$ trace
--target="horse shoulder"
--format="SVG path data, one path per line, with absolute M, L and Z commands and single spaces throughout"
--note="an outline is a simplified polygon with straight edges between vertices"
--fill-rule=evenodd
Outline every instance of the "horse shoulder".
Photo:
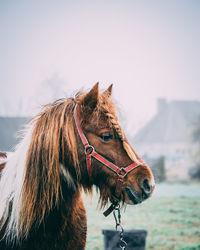
M 86 217 L 86 212 L 80 191 L 77 191 L 75 194 L 67 199 L 65 198 L 58 208 L 54 208 L 38 228 L 33 228 L 31 229 L 27 239 L 23 240 L 20 244 L 7 244 L 6 239 L 0 240 L 0 250 L 22 250 L 26 249 L 33 250 L 47 250 L 64 250 L 68 249 L 79 250 L 84 250 L 86 245 L 87 224 Z

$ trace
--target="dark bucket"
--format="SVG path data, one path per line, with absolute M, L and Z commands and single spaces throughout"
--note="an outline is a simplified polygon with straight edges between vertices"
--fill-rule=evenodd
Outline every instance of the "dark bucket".
M 145 250 L 147 231 L 145 230 L 139 230 L 135 229 L 137 230 L 124 230 L 124 239 L 127 243 L 127 245 L 126 250 Z M 121 249 L 119 245 L 120 244 L 119 237 L 120 232 L 115 230 L 102 230 L 102 232 L 104 236 L 104 250 L 119 250 Z

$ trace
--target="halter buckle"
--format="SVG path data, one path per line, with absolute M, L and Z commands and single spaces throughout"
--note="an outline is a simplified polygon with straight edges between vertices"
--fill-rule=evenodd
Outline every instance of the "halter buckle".
M 86 148 L 85 149 L 85 154 L 87 155 L 91 155 L 94 150 L 94 147 L 90 145 Z
M 121 174 L 124 178 L 126 176 L 127 172 L 125 168 L 121 168 L 119 174 L 120 176 Z

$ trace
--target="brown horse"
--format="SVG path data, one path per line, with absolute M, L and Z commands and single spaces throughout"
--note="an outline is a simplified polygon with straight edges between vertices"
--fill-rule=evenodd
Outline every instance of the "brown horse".
M 112 86 L 102 93 L 99 92 L 97 83 L 88 93 L 79 93 L 73 98 L 59 100 L 50 105 L 45 106 L 42 112 L 33 119 L 27 128 L 24 137 L 13 153 L 8 154 L 6 164 L 2 162 L 0 185 L 0 250 L 38 249 L 42 250 L 71 249 L 78 250 L 85 249 L 87 228 L 86 213 L 81 195 L 81 190 L 91 193 L 93 184 L 101 191 L 99 201 L 103 208 L 110 202 L 112 203 L 110 210 L 106 212 L 108 214 L 118 202 L 130 204 L 138 204 L 150 196 L 154 187 L 154 179 L 150 169 L 133 150 L 119 125 L 114 105 L 111 99 Z

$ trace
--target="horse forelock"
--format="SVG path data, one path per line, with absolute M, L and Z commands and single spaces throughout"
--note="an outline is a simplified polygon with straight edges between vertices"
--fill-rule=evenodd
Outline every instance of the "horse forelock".
M 132 161 L 136 162 L 138 161 L 137 156 L 132 148 L 129 144 L 122 129 L 122 128 L 119 123 L 118 118 L 116 114 L 116 108 L 114 104 L 111 99 L 106 93 L 102 93 L 100 96 L 99 106 L 99 110 L 103 110 L 104 113 L 111 125 L 115 130 L 119 138 L 122 140 L 123 144 L 122 144 L 124 149 Z

